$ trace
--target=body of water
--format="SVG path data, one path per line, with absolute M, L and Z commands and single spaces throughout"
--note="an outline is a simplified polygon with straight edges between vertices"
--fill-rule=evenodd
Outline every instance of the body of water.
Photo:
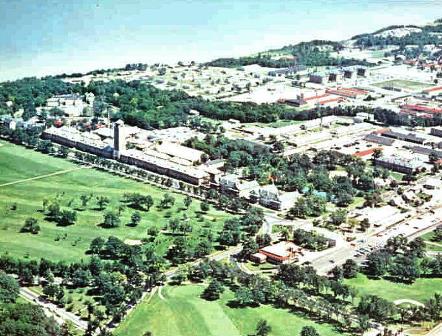
M 391 24 L 425 24 L 442 16 L 441 1 L 413 1 L 375 0 L 359 1 L 249 0 L 147 0 L 143 1 L 125 0 L 121 1 L 107 0 L 0 0 L 0 80 L 14 79 L 19 77 L 87 71 L 100 68 L 118 67 L 128 63 L 142 62 L 146 63 L 188 61 L 207 61 L 215 58 L 244 55 L 305 40 L 318 39 L 342 40 L 362 32 L 370 32 Z

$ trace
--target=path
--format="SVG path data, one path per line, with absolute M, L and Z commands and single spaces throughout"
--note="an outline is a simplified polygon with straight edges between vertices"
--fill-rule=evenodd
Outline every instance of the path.
M 58 175 L 63 174 L 74 171 L 82 169 L 89 168 L 90 167 L 81 166 L 83 167 L 78 167 L 65 170 L 52 173 L 24 179 L 6 183 L 0 185 L 0 187 L 3 187 L 12 185 L 25 182 L 31 181 L 48 177 L 50 177 Z
M 158 292 L 158 294 L 161 300 L 166 301 L 166 300 L 162 294 L 162 292 L 163 286 L 160 286 Z
M 67 311 L 63 309 L 52 303 L 46 302 L 40 299 L 40 296 L 27 288 L 20 288 L 20 295 L 29 301 L 38 304 L 47 311 L 48 311 L 53 315 L 55 315 L 57 320 L 70 321 L 78 328 L 82 330 L 87 330 L 87 323 L 74 314 Z
M 425 243 L 431 245 L 435 246 L 442 247 L 442 244 L 430 241 L 427 241 L 426 239 Z
M 442 323 L 441 323 L 434 328 L 428 333 L 424 336 L 438 336 L 442 335 Z

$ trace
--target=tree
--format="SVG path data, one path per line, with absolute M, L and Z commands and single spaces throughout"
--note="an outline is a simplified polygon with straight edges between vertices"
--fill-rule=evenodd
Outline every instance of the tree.
M 110 199 L 108 197 L 104 196 L 101 196 L 97 197 L 97 204 L 100 210 L 104 210 L 109 203 L 110 203 Z
M 270 333 L 272 329 L 271 327 L 266 320 L 261 320 L 259 321 L 258 321 L 255 334 L 257 336 L 266 336 Z
M 184 200 L 184 204 L 187 210 L 189 208 L 192 202 L 192 197 L 191 197 L 187 195 Z
M 337 226 L 345 222 L 347 217 L 347 211 L 344 209 L 337 209 L 337 210 L 333 212 L 330 216 L 329 220 L 332 225 Z
M 301 331 L 300 336 L 320 336 L 319 334 L 314 327 L 310 326 L 304 326 Z
M 382 155 L 382 150 L 379 148 L 375 148 L 373 151 L 372 157 L 375 159 L 377 159 L 381 157 Z
M 99 254 L 104 246 L 105 242 L 105 240 L 104 239 L 100 237 L 95 237 L 91 242 L 89 250 L 90 250 L 92 254 Z
M 29 336 L 56 336 L 61 335 L 57 322 L 52 318 L 47 317 L 44 311 L 39 305 L 27 304 L 23 304 L 5 305 L 2 309 L 0 316 L 0 335 L 16 336 L 20 336 L 24 335 Z
M 392 316 L 396 311 L 394 304 L 384 299 L 374 295 L 370 295 L 362 297 L 357 309 L 360 314 L 366 315 L 380 322 L 387 320 L 392 317 Z
M 343 271 L 342 267 L 338 266 L 336 266 L 330 271 L 331 275 L 332 273 L 333 279 L 338 281 L 342 280 L 343 276 Z
M 47 214 L 51 219 L 55 219 L 59 217 L 60 213 L 60 207 L 58 203 L 56 202 L 54 202 L 50 204 L 47 209 L 48 213 Z
M 255 303 L 255 301 L 251 289 L 246 287 L 241 287 L 235 291 L 235 299 L 239 305 L 244 306 L 250 305 L 254 303 Z
M 164 209 L 169 208 L 173 206 L 175 202 L 175 198 L 169 194 L 167 193 L 166 192 L 160 202 L 160 207 Z
M 62 210 L 59 215 L 58 220 L 57 218 L 57 223 L 62 226 L 67 226 L 75 224 L 77 217 L 77 213 L 74 211 L 66 210 Z
M 442 242 L 442 227 L 439 227 L 434 230 L 433 235 L 431 239 L 433 241 L 438 242 Z
M 382 276 L 388 271 L 391 264 L 391 258 L 390 254 L 382 251 L 378 251 L 372 253 L 368 255 L 367 260 L 366 274 L 376 277 L 380 277 Z
M 54 150 L 52 142 L 48 140 L 39 140 L 37 143 L 37 151 L 39 151 L 45 154 L 49 154 L 53 152 Z
M 79 269 L 73 273 L 72 278 L 72 283 L 74 287 L 85 287 L 89 285 L 92 278 L 92 276 L 89 270 L 85 270 Z
M 30 217 L 31 218 L 27 218 L 24 225 L 21 229 L 21 232 L 29 232 L 33 234 L 38 234 L 40 230 L 40 225 L 39 227 L 37 219 Z
M 358 320 L 359 330 L 363 332 L 364 332 L 370 328 L 370 321 L 368 316 L 366 315 L 358 315 Z
M 69 154 L 70 151 L 68 147 L 64 146 L 60 146 L 58 149 L 58 155 L 63 158 L 67 158 Z
M 81 204 L 82 202 L 82 207 L 84 208 L 86 207 L 88 202 L 90 198 L 88 195 L 83 194 L 80 196 Z
M 113 228 L 118 227 L 121 223 L 121 221 L 117 214 L 111 211 L 108 211 L 104 216 L 103 227 L 109 228 Z
M 257 243 L 259 247 L 263 247 L 271 244 L 272 239 L 270 235 L 268 234 L 263 234 L 261 235 L 257 235 L 256 238 L 256 243 Z
M 209 205 L 207 202 L 204 201 L 200 203 L 200 208 L 202 212 L 206 212 L 209 211 L 210 206 Z
M 20 292 L 20 288 L 18 282 L 13 278 L 2 271 L 0 271 L 0 303 L 11 303 L 15 302 Z
M 137 211 L 135 211 L 131 216 L 131 220 L 130 225 L 135 227 L 136 226 L 140 223 L 141 219 L 141 216 L 139 212 Z
M 410 283 L 414 282 L 418 278 L 420 277 L 421 272 L 419 263 L 417 258 L 413 256 L 408 256 L 398 255 L 395 259 L 390 271 L 391 275 L 396 277 L 402 281 Z
M 359 270 L 359 267 L 355 261 L 351 259 L 347 259 L 343 265 L 342 267 L 343 269 L 343 276 L 346 278 L 354 278 L 357 274 Z
M 210 301 L 217 300 L 224 291 L 224 289 L 221 283 L 215 279 L 213 279 L 202 293 L 201 296 L 203 298 Z

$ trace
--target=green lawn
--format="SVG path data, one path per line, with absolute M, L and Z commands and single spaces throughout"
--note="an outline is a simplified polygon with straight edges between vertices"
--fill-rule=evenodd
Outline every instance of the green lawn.
M 103 217 L 103 211 L 97 210 L 95 197 L 103 195 L 109 197 L 111 201 L 107 209 L 116 210 L 124 193 L 135 192 L 152 195 L 156 205 L 166 191 L 156 187 L 91 169 L 74 170 L 62 174 L 11 185 L 1 186 L 1 184 L 48 174 L 60 171 L 78 168 L 76 164 L 1 141 L 0 152 L 0 254 L 7 252 L 11 255 L 19 257 L 39 258 L 43 257 L 53 260 L 77 261 L 86 257 L 85 252 L 94 238 L 100 236 L 106 238 L 111 235 L 124 239 L 139 240 L 146 237 L 146 229 L 151 226 L 163 227 L 168 222 L 167 213 L 173 217 L 187 215 L 194 229 L 191 235 L 198 235 L 201 228 L 205 227 L 219 230 L 228 214 L 212 209 L 199 220 L 196 216 L 199 211 L 200 201 L 194 200 L 188 211 L 183 208 L 184 195 L 174 194 L 176 204 L 170 209 L 162 211 L 153 206 L 149 212 L 141 212 L 142 222 L 136 227 L 129 227 L 130 216 L 134 210 L 127 208 L 121 213 L 121 224 L 119 228 L 106 229 L 99 226 Z M 77 224 L 67 227 L 61 227 L 52 222 L 46 221 L 42 209 L 42 199 L 57 200 L 63 208 L 68 208 L 68 203 L 73 200 L 71 208 L 77 209 Z M 38 219 L 41 230 L 38 235 L 19 232 L 26 218 L 31 216 Z M 165 251 L 170 243 L 170 237 L 160 233 L 156 242 L 160 253 Z M 92 193 L 94 196 L 84 210 L 81 206 L 80 195 Z M 15 202 L 17 210 L 11 209 Z
M 328 336 L 341 335 L 329 325 L 316 323 L 283 309 L 277 309 L 271 306 L 261 306 L 257 308 L 231 308 L 225 304 L 233 298 L 233 293 L 227 290 L 220 300 L 208 302 L 199 297 L 205 286 L 187 285 L 174 287 L 165 287 L 162 292 L 164 301 L 157 294 L 149 301 L 148 296 L 119 326 L 115 332 L 115 336 L 142 336 L 144 332 L 150 331 L 156 336 L 236 336 L 253 334 L 257 323 L 261 319 L 266 319 L 272 328 L 271 336 L 299 335 L 303 326 L 310 325 L 315 327 L 321 335 Z
M 381 87 L 393 87 L 403 89 L 411 90 L 415 91 L 424 89 L 432 86 L 432 84 L 415 81 L 403 80 L 396 79 L 398 80 L 389 80 L 373 84 L 374 86 Z
M 442 252 L 442 242 L 433 241 L 433 237 L 434 235 L 433 231 L 428 233 L 427 233 L 420 237 L 426 242 L 426 248 L 428 251 L 435 252 Z
M 422 302 L 433 296 L 435 292 L 442 292 L 442 279 L 434 278 L 422 278 L 418 279 L 411 285 L 393 282 L 386 280 L 376 280 L 368 279 L 365 275 L 359 274 L 356 278 L 345 280 L 345 283 L 355 288 L 358 292 L 358 296 L 367 295 L 376 295 L 390 301 L 394 301 L 400 299 L 410 299 Z

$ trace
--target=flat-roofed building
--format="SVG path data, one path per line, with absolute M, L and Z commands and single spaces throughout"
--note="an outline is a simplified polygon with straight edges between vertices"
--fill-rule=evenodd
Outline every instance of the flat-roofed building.
M 430 129 L 430 134 L 435 136 L 442 137 L 442 129 L 440 128 L 434 128 L 434 127 Z
M 415 159 L 408 159 L 401 157 L 397 156 L 385 157 L 383 156 L 374 160 L 375 165 L 378 166 L 384 167 L 391 170 L 406 174 L 413 174 L 420 171 L 424 164 L 421 160 Z
M 156 146 L 155 148 L 158 152 L 166 154 L 171 156 L 180 158 L 188 161 L 192 163 L 199 163 L 204 152 L 199 150 L 183 146 L 179 144 L 170 142 L 164 142 L 161 144 Z
M 364 138 L 364 140 L 370 142 L 383 145 L 390 146 L 394 143 L 394 139 L 386 138 L 375 134 L 369 133 L 371 134 L 367 134 Z
M 122 125 L 118 124 L 116 134 L 114 134 L 114 143 L 112 144 L 101 140 L 100 136 L 94 133 L 86 132 L 81 132 L 74 128 L 66 127 L 57 128 L 53 127 L 45 130 L 42 135 L 43 138 L 50 140 L 63 145 L 108 158 L 114 158 L 124 163 L 134 165 L 140 168 L 148 170 L 158 174 L 167 176 L 196 185 L 200 185 L 209 181 L 209 174 L 205 171 L 192 165 L 187 165 L 188 161 L 178 162 L 180 158 L 171 158 L 167 155 L 151 150 L 155 155 L 149 155 L 149 149 L 145 149 L 148 153 L 139 150 L 126 148 L 119 132 Z
M 83 110 L 86 106 L 81 96 L 77 94 L 67 94 L 63 95 L 57 95 L 50 98 L 46 101 L 46 106 L 49 108 L 58 108 L 64 112 L 68 116 L 73 117 L 77 117 L 82 115 Z
M 244 197 L 249 198 L 252 190 L 256 190 L 260 187 L 256 180 L 248 181 L 241 180 L 239 176 L 235 174 L 229 174 L 220 177 L 219 180 L 220 188 L 221 192 L 233 195 L 237 197 Z
M 297 255 L 302 249 L 293 243 L 294 242 L 283 241 L 276 244 L 267 246 L 259 250 L 259 253 L 266 256 L 266 260 L 273 263 L 282 264 L 289 263 L 297 260 Z
M 280 193 L 276 186 L 271 184 L 261 187 L 260 188 L 258 194 L 259 200 L 259 204 L 266 207 L 276 210 L 286 210 L 292 207 L 300 195 L 299 192 L 292 192 Z
M 133 149 L 129 149 L 120 154 L 120 161 L 125 163 L 134 165 L 147 170 L 174 178 L 196 185 L 200 185 L 205 182 L 209 182 L 209 174 L 201 169 L 191 166 L 186 166 L 175 163 L 171 161 L 148 155 L 139 150 Z
M 309 76 L 309 81 L 313 83 L 319 84 L 323 84 L 324 83 L 326 78 L 325 74 L 316 72 L 317 73 L 311 73 Z

